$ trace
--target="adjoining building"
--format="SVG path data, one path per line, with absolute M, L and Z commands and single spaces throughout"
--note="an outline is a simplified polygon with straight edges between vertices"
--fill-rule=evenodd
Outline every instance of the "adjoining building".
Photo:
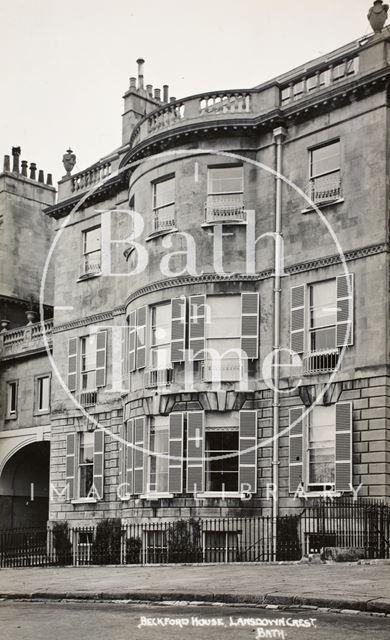
M 119 517 L 124 524 L 230 516 L 292 514 L 326 495 L 390 499 L 389 277 L 388 175 L 389 139 L 389 29 L 361 39 L 251 89 L 214 91 L 177 100 L 144 83 L 143 60 L 124 97 L 122 146 L 83 171 L 67 175 L 59 182 L 57 203 L 47 202 L 46 219 L 56 221 L 54 309 L 53 358 L 61 379 L 52 373 L 50 421 L 50 523 L 67 520 L 73 526 L 94 524 L 103 518 Z

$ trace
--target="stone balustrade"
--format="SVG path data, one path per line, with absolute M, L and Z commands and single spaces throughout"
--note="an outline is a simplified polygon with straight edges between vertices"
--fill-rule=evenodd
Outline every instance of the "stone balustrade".
M 14 329 L 6 331 L 0 332 L 0 352 L 1 358 L 4 358 L 17 355 L 19 353 L 45 349 L 42 337 L 43 335 L 43 330 L 41 322 L 39 322 Z M 49 344 L 51 344 L 51 334 L 53 326 L 53 320 L 48 320 L 44 322 L 44 331 L 48 338 Z
M 110 161 L 105 161 L 76 174 L 71 178 L 72 186 L 72 192 L 76 192 L 85 190 L 97 184 L 105 178 L 107 178 L 111 173 L 112 168 Z

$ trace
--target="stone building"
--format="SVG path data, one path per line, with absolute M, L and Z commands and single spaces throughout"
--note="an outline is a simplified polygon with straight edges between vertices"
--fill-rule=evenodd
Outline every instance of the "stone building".
M 47 174 L 45 183 L 43 170 L 37 171 L 36 165 L 20 159 L 21 148 L 15 146 L 12 150 L 12 166 L 8 154 L 4 158 L 4 165 L 0 177 L 0 315 L 1 323 L 0 350 L 0 528 L 11 528 L 44 524 L 48 517 L 50 437 L 50 398 L 51 370 L 43 341 L 41 324 L 37 321 L 39 317 L 39 289 L 44 263 L 52 241 L 53 223 L 42 211 L 54 203 L 56 192 L 52 185 L 51 175 Z M 52 327 L 53 283 L 54 269 L 48 270 L 46 294 L 43 306 L 44 324 L 47 331 Z
M 124 523 L 160 519 L 289 513 L 325 495 L 359 495 L 389 501 L 389 318 L 388 129 L 389 30 L 361 39 L 251 89 L 211 92 L 176 100 L 144 83 L 143 60 L 124 97 L 122 146 L 77 175 L 69 173 L 59 182 L 57 202 L 46 207 L 46 217 L 56 223 L 55 249 L 50 264 L 55 270 L 52 386 L 51 390 L 50 519 L 85 525 L 109 517 L 120 517 Z

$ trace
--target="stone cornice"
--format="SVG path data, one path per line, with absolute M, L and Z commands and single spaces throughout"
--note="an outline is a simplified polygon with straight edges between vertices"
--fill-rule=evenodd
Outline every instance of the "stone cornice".
M 129 304 L 135 300 L 147 294 L 166 289 L 189 285 L 205 284 L 221 282 L 238 282 L 253 283 L 262 281 L 272 277 L 273 273 L 272 268 L 253 274 L 236 274 L 232 276 L 217 274 L 203 274 L 199 276 L 184 276 L 156 281 L 133 292 L 127 299 L 124 305 L 120 305 L 111 310 L 74 320 L 54 327 L 51 333 L 59 333 L 91 324 L 97 324 L 101 322 L 112 320 L 116 316 L 124 315 Z M 287 275 L 293 275 L 335 265 L 342 264 L 339 253 L 301 262 L 284 268 Z M 390 252 L 390 247 L 388 243 L 381 243 L 344 252 L 345 261 L 348 262 L 378 254 Z

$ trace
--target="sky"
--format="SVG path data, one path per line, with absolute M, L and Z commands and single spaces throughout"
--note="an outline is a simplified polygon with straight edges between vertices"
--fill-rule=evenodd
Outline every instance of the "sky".
M 2 97 L 0 111 L 0 157 L 11 152 L 11 146 L 22 146 L 22 159 L 37 163 L 38 167 L 52 173 L 56 182 L 64 173 L 62 155 L 70 145 L 78 157 L 75 171 L 82 170 L 121 144 L 122 97 L 129 85 L 129 77 L 137 75 L 136 58 L 145 58 L 145 82 L 157 87 L 168 83 L 171 95 L 179 97 L 212 90 L 251 87 L 371 32 L 367 17 L 370 0 L 196 0 L 103 0 L 0 0 L 0 48 Z

